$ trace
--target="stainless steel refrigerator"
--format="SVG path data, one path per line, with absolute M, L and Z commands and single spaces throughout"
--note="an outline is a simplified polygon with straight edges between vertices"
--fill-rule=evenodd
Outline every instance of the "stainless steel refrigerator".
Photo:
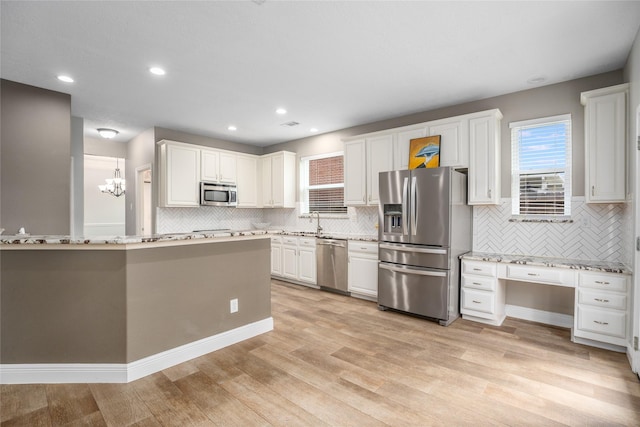
M 378 303 L 382 310 L 389 308 L 430 318 L 446 326 L 459 317 L 460 267 L 459 255 L 471 250 L 472 238 L 472 209 L 467 204 L 466 175 L 449 168 L 420 169 L 383 172 L 379 174 L 379 246 Z

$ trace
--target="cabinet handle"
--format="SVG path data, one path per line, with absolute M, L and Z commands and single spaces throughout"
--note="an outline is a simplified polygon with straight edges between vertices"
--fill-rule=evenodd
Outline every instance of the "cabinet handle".
M 539 274 L 533 273 L 527 273 L 528 276 L 532 276 L 536 277 L 540 275 Z
M 488 189 L 488 197 L 491 198 L 492 196 L 491 197 L 492 191 L 491 189 Z
M 370 194 L 368 197 L 369 202 L 370 201 L 372 200 L 372 196 Z
M 362 250 L 367 250 L 367 247 L 361 247 Z
M 482 286 L 482 284 L 481 283 L 473 282 L 472 283 L 473 285 Z
M 607 325 L 610 323 L 606 322 L 605 322 L 594 320 L 593 322 L 600 325 Z
M 482 269 L 480 268 L 473 268 L 473 271 L 482 271 Z
M 611 283 L 607 281 L 595 281 L 595 283 L 604 285 L 608 285 Z
M 362 200 L 364 200 L 362 201 L 366 203 L 366 196 L 363 196 Z
M 476 300 L 472 300 L 473 303 L 480 304 L 481 302 Z
M 608 303 L 609 301 L 610 300 L 598 298 L 594 298 L 594 300 L 599 302 Z
M 592 186 L 591 189 L 591 195 L 594 196 L 595 194 L 595 186 Z

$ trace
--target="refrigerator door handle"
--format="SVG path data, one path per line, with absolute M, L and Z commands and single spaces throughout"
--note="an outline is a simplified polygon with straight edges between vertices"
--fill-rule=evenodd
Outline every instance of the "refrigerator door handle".
M 390 265 L 383 263 L 379 263 L 379 267 L 385 269 L 396 272 L 407 274 L 411 274 L 427 276 L 444 277 L 447 275 L 445 272 L 441 272 L 421 270 L 414 269 L 408 268 L 401 268 Z
M 413 175 L 411 182 L 411 202 L 410 200 L 411 208 L 411 229 L 412 235 L 417 235 L 417 209 L 416 204 L 417 200 L 416 195 L 416 188 L 417 178 Z
M 402 206 L 402 234 L 407 236 L 408 232 L 407 230 L 408 228 L 408 212 L 407 205 L 409 194 L 408 182 L 408 178 L 405 177 L 403 183 Z
M 379 249 L 389 249 L 393 250 L 411 252 L 433 254 L 438 254 L 443 255 L 447 254 L 447 249 L 438 249 L 420 248 L 389 244 L 381 243 L 379 245 Z

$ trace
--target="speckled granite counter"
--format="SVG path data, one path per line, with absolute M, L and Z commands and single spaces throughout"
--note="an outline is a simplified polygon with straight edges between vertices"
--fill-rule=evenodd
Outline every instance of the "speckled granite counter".
M 536 266 L 563 268 L 579 270 L 597 271 L 604 272 L 624 274 L 632 274 L 631 269 L 622 263 L 593 260 L 585 260 L 569 259 L 520 255 L 499 254 L 479 252 L 470 252 L 460 256 L 461 259 L 481 261 L 485 261 Z

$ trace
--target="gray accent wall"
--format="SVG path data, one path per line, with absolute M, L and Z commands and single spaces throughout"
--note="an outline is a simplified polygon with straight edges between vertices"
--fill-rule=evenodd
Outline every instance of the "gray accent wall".
M 127 180 L 127 187 L 125 197 L 125 205 L 126 213 L 125 218 L 127 235 L 136 235 L 136 211 L 137 205 L 136 168 L 146 165 L 151 165 L 152 171 L 152 199 L 151 203 L 154 208 L 157 206 L 158 194 L 158 190 L 157 169 L 155 159 L 155 131 L 151 127 L 128 142 L 127 146 L 127 150 L 125 176 Z M 152 230 L 156 229 L 155 224 L 156 218 L 155 214 L 151 217 L 152 226 Z
M 71 117 L 71 159 L 72 163 L 71 188 L 71 199 L 72 203 L 71 210 L 71 234 L 77 236 L 82 236 L 84 227 L 84 134 L 84 119 L 77 117 Z
M 1 227 L 5 228 L 7 233 L 15 233 L 21 227 L 25 227 L 27 232 L 34 234 L 70 234 L 71 164 L 71 99 L 69 95 L 2 79 L 0 83 L 1 111 L 0 157 L 2 164 L 0 168 Z

